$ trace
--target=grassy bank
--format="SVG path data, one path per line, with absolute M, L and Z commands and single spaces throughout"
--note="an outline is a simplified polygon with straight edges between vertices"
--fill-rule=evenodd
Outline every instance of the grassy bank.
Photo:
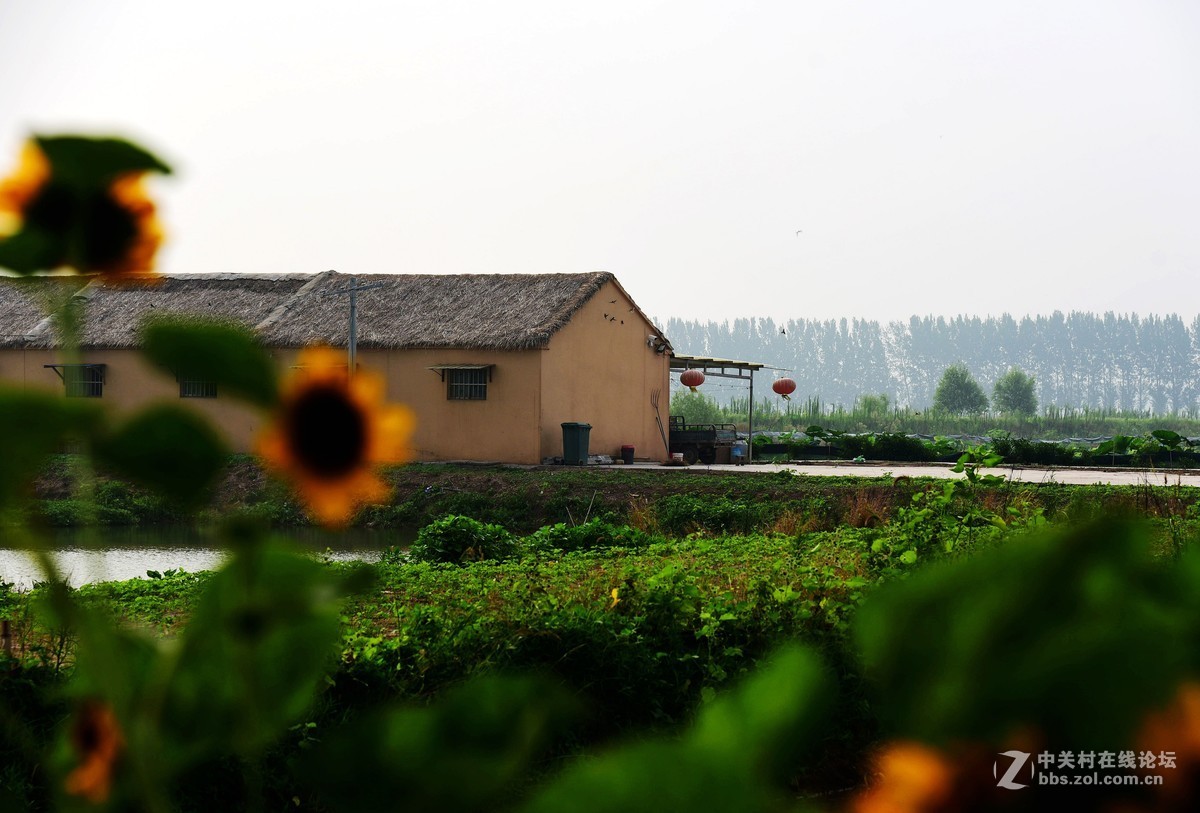
M 1008 549 L 1040 551 L 1023 540 L 1047 527 L 1079 528 L 1102 511 L 1142 517 L 1150 532 L 1131 543 L 1165 569 L 1185 552 L 1195 534 L 1197 492 L 1184 488 L 1012 484 L 980 475 L 956 481 L 813 478 L 784 473 L 723 475 L 615 470 L 541 470 L 464 466 L 407 466 L 388 473 L 396 492 L 391 506 L 363 511 L 357 521 L 407 521 L 426 528 L 411 554 L 395 550 L 378 567 L 320 564 L 311 572 L 281 557 L 259 529 L 276 516 L 260 507 L 273 486 L 216 495 L 237 518 L 225 531 L 253 566 L 241 574 L 169 574 L 149 580 L 93 585 L 72 592 L 80 607 L 145 641 L 171 639 L 187 650 L 197 615 L 207 616 L 203 628 L 249 638 L 280 660 L 306 637 L 270 647 L 272 624 L 320 640 L 295 602 L 309 578 L 324 597 L 347 591 L 330 618 L 330 648 L 314 651 L 315 689 L 266 743 L 256 769 L 266 807 L 338 810 L 363 799 L 364 788 L 320 785 L 305 754 L 318 753 L 345 769 L 393 754 L 398 737 L 366 748 L 354 734 L 353 760 L 337 762 L 338 732 L 401 713 L 405 730 L 424 731 L 421 748 L 447 754 L 465 749 L 461 737 L 479 737 L 504 760 L 513 754 L 509 733 L 526 725 L 495 709 L 538 707 L 531 697 L 470 702 L 428 732 L 415 714 L 442 714 L 460 693 L 498 674 L 539 675 L 535 698 L 560 697 L 569 710 L 502 786 L 496 807 L 517 806 L 581 754 L 598 754 L 620 742 L 662 735 L 683 742 L 692 723 L 753 675 L 778 647 L 797 640 L 819 655 L 837 689 L 821 706 L 838 724 L 821 729 L 786 771 L 792 792 L 803 795 L 864 785 L 870 774 L 868 754 L 892 729 L 872 695 L 853 627 L 861 606 L 888 587 Z M 46 750 L 67 706 L 58 690 L 78 669 L 74 645 L 86 634 L 43 610 L 50 587 L 0 598 L 0 611 L 15 627 L 16 670 L 3 677 L 7 709 L 34 744 L 4 733 L 0 788 L 37 806 L 53 795 L 29 754 Z M 214 756 L 194 759 L 172 787 L 183 811 L 237 807 L 246 783 L 245 760 Z M 406 787 L 389 774 L 373 778 L 393 799 L 410 798 L 427 778 L 411 777 Z M 245 586 L 270 575 L 284 616 L 263 616 L 270 592 Z M 1071 589 L 1064 569 L 1051 593 Z M 221 651 L 191 643 L 220 665 Z M 244 484 L 259 475 L 243 469 L 231 475 Z M 1110 580 L 1127 567 L 1104 564 Z M 438 809 L 456 809 L 438 796 Z M 922 624 L 950 623 L 930 616 Z
M 388 503 L 364 507 L 352 520 L 355 527 L 418 529 L 443 516 L 463 515 L 523 533 L 557 523 L 577 524 L 597 518 L 671 536 L 683 536 L 692 531 L 750 533 L 830 530 L 845 525 L 857 527 L 882 525 L 918 493 L 943 487 L 938 481 L 919 478 L 797 476 L 786 470 L 763 474 L 610 469 L 449 464 L 409 464 L 385 472 L 392 494 Z M 205 509 L 186 515 L 154 495 L 121 480 L 88 473 L 90 486 L 81 489 L 80 474 L 72 458 L 61 455 L 40 478 L 29 521 L 61 528 L 82 524 L 141 525 L 215 524 L 231 513 L 245 514 L 278 528 L 310 525 L 310 519 L 288 489 L 266 477 L 251 457 L 233 457 Z M 1190 487 L 1125 486 L 998 483 L 979 492 L 990 508 L 1002 508 L 1015 500 L 1033 504 L 1055 519 L 1078 519 L 1100 512 L 1131 513 L 1151 517 L 1189 519 L 1200 492 Z

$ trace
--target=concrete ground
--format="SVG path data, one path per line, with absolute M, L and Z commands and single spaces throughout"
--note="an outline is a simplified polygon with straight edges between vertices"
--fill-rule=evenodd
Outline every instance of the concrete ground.
M 960 478 L 963 474 L 952 472 L 950 464 L 921 464 L 836 461 L 827 463 L 753 463 L 742 465 L 720 464 L 708 465 L 674 466 L 652 463 L 636 463 L 631 466 L 613 465 L 602 468 L 625 468 L 673 471 L 728 473 L 746 472 L 768 473 L 786 469 L 798 475 L 875 477 L 884 475 L 917 477 Z M 1188 469 L 1155 470 L 1135 469 L 1030 468 L 1002 466 L 981 470 L 981 473 L 1002 475 L 1011 481 L 1037 483 L 1143 485 L 1171 486 L 1178 485 L 1200 487 L 1200 470 Z

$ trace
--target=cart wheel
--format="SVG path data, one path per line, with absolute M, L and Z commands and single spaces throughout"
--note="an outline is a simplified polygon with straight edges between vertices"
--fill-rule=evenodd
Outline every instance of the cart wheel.
M 688 447 L 683 450 L 683 456 L 684 462 L 688 465 L 692 465 L 696 463 L 698 459 L 697 449 L 694 447 Z

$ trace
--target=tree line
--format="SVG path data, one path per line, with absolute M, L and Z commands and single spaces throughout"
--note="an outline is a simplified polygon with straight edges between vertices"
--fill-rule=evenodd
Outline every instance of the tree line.
M 797 397 L 818 396 L 827 404 L 852 405 L 865 394 L 886 394 L 894 405 L 922 409 L 933 405 L 938 384 L 948 367 L 961 363 L 989 394 L 1003 376 L 1015 367 L 1034 380 L 1036 401 L 1044 407 L 1079 408 L 1158 414 L 1200 415 L 1200 386 L 1197 374 L 1200 358 L 1200 315 L 1187 322 L 1179 316 L 1054 311 L 1050 316 L 912 317 L 908 321 L 836 320 L 745 318 L 722 322 L 668 319 L 664 329 L 677 352 L 761 362 L 778 370 L 764 370 L 755 375 L 756 394 L 768 391 L 773 378 L 785 375 L 797 381 Z M 719 385 L 705 388 L 720 403 L 744 394 L 745 387 Z

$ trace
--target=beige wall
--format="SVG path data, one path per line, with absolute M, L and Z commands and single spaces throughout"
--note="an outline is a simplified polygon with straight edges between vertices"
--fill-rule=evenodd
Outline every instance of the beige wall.
M 82 363 L 105 363 L 105 383 L 100 401 L 107 407 L 119 412 L 128 412 L 152 402 L 160 401 L 176 403 L 196 411 L 208 418 L 234 451 L 248 451 L 263 420 L 262 414 L 240 401 L 219 393 L 216 399 L 180 398 L 178 384 L 173 376 L 145 362 L 136 350 L 84 350 L 79 358 Z M 0 350 L 0 382 L 28 389 L 40 389 L 60 394 L 65 392 L 64 384 L 55 371 L 43 365 L 62 362 L 57 352 L 46 350 Z
M 416 427 L 411 446 L 417 461 L 460 460 L 539 463 L 537 420 L 539 405 L 540 350 L 514 352 L 451 350 L 360 350 L 357 357 L 360 368 L 385 376 L 387 401 L 407 405 L 416 415 Z M 427 368 L 445 364 L 495 364 L 485 401 L 447 400 L 447 386 L 440 374 Z M 275 354 L 284 370 L 294 363 L 295 351 L 280 351 Z
M 621 445 L 634 445 L 636 458 L 662 461 L 668 456 L 651 407 L 651 391 L 660 390 L 659 409 L 665 431 L 669 412 L 669 355 L 656 353 L 647 345 L 647 337 L 659 332 L 637 312 L 619 286 L 609 282 L 576 313 L 570 323 L 553 336 L 543 364 L 541 442 L 543 456 L 562 455 L 562 422 L 574 421 L 590 424 L 589 453 L 619 456 Z
M 461 460 L 494 461 L 534 464 L 542 462 L 537 447 L 537 417 L 540 411 L 539 392 L 541 350 L 511 352 L 453 350 L 429 351 L 387 351 L 389 399 L 407 404 L 416 414 L 417 423 L 413 441 L 414 452 L 419 460 Z M 427 368 L 447 364 L 493 364 L 486 400 L 451 400 L 447 398 L 447 384 L 439 373 Z

